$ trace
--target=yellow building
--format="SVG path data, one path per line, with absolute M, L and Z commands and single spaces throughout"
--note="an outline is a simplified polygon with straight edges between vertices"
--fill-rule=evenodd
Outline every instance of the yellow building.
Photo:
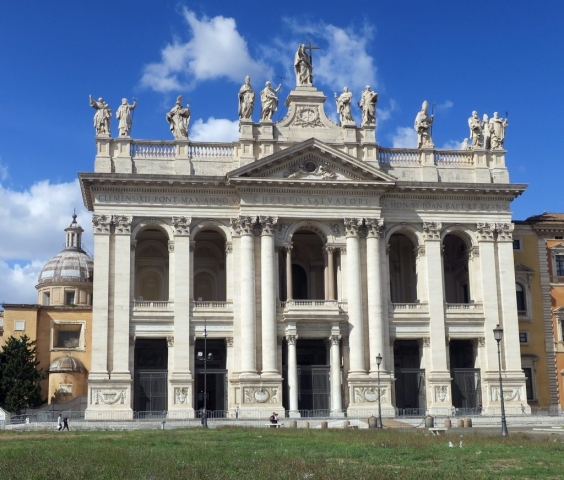
M 545 316 L 546 307 L 541 283 L 545 267 L 544 240 L 538 237 L 537 233 L 529 221 L 516 221 L 513 239 L 513 245 L 516 281 L 516 296 L 519 325 L 519 335 L 522 367 L 526 377 L 526 385 L 527 401 L 534 411 L 535 407 L 545 409 L 549 407 L 559 409 L 558 388 L 555 375 L 555 358 L 553 345 L 551 345 L 552 335 L 552 324 L 551 319 Z
M 0 349 L 10 336 L 19 337 L 26 335 L 36 342 L 38 366 L 48 375 L 42 383 L 42 395 L 50 403 L 63 403 L 87 394 L 87 380 L 91 362 L 91 339 L 93 260 L 82 248 L 81 241 L 83 230 L 76 222 L 76 215 L 73 215 L 73 222 L 65 229 L 66 237 L 66 248 L 48 262 L 40 273 L 37 286 L 38 296 L 38 304 L 3 304 L 4 309 L 0 335 Z
M 551 389 L 551 394 L 557 395 L 560 408 L 564 407 L 564 385 L 563 381 L 564 371 L 564 214 L 560 213 L 545 213 L 526 219 L 538 237 L 538 247 L 541 263 L 541 284 L 544 310 L 543 314 L 545 327 L 547 358 L 550 366 L 554 364 L 552 376 L 554 385 Z

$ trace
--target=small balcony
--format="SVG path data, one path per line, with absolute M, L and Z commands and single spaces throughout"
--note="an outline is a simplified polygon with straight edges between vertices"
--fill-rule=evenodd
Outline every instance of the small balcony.
M 484 315 L 483 304 L 480 302 L 472 302 L 470 303 L 445 303 L 445 316 L 446 320 L 467 321 L 471 322 L 476 321 L 484 321 Z
M 415 303 L 389 303 L 389 317 L 393 319 L 410 320 L 420 320 L 424 318 L 428 319 L 429 312 L 428 303 L 424 302 L 419 302 Z
M 156 301 L 136 300 L 132 300 L 131 307 L 132 312 L 130 316 L 137 321 L 152 321 L 171 320 L 174 316 L 174 302 L 170 301 Z
M 199 300 L 197 301 L 193 301 L 191 305 L 191 315 L 194 319 L 203 318 L 212 318 L 215 320 L 224 320 L 229 321 L 233 319 L 233 301 L 205 301 Z
M 347 308 L 346 302 L 336 300 L 314 299 L 304 299 L 296 300 L 292 299 L 287 301 L 280 302 L 280 310 L 285 320 L 291 319 L 292 321 L 313 319 L 326 320 L 334 320 L 338 318 L 346 312 Z

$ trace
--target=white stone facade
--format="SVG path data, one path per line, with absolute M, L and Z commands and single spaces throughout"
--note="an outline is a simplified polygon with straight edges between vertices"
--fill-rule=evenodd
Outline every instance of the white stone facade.
M 228 416 L 273 412 L 299 417 L 301 410 L 327 411 L 333 416 L 377 414 L 379 398 L 384 416 L 394 415 L 397 409 L 415 408 L 432 413 L 449 413 L 453 407 L 498 412 L 500 404 L 497 347 L 492 328 L 503 326 L 502 361 L 506 410 L 521 412 L 521 404 L 526 405 L 525 380 L 520 361 L 510 203 L 526 186 L 510 184 L 503 150 L 389 149 L 377 145 L 374 125 L 339 127 L 325 116 L 325 96 L 313 86 L 297 86 L 287 97 L 288 114 L 280 122 L 240 120 L 240 141 L 231 144 L 96 137 L 95 173 L 80 173 L 84 202 L 94 214 L 94 266 L 92 371 L 89 376 L 88 418 L 131 418 L 134 410 L 148 410 L 136 395 L 152 395 L 137 385 L 136 370 L 166 372 L 165 408 L 171 416 L 192 416 L 206 394 L 207 409 L 229 411 Z M 214 360 L 209 362 L 206 392 L 201 385 L 204 329 Z M 378 353 L 384 358 L 379 368 L 376 362 Z

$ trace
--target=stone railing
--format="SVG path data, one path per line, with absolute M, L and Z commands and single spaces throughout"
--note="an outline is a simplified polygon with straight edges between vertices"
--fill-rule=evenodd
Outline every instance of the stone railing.
M 420 165 L 420 152 L 416 149 L 402 149 L 380 148 L 378 150 L 378 163 L 386 165 Z
M 131 142 L 131 156 L 135 158 L 150 159 L 174 159 L 176 156 L 176 141 L 135 140 Z M 200 159 L 234 159 L 235 148 L 232 143 L 190 142 L 188 145 L 189 158 L 197 160 Z
M 280 302 L 281 308 L 296 307 L 308 308 L 331 307 L 339 307 L 341 302 L 334 300 L 303 300 L 291 300 Z
M 233 302 L 221 301 L 193 301 L 193 308 L 204 309 L 231 309 L 233 306 Z
M 453 312 L 478 311 L 482 311 L 482 303 L 446 303 L 446 313 Z
M 146 301 L 134 300 L 132 302 L 134 310 L 169 310 L 174 308 L 174 302 L 166 301 Z
M 448 166 L 452 165 L 461 166 L 474 166 L 473 152 L 468 150 L 456 150 L 452 151 L 435 151 L 434 156 L 436 166 Z
M 145 141 L 133 141 L 131 144 L 131 156 L 135 158 L 160 159 L 174 159 L 176 150 L 174 141 L 154 141 L 149 140 Z
M 391 309 L 394 313 L 405 312 L 409 312 L 428 311 L 428 303 L 391 303 Z
M 210 159 L 233 159 L 235 150 L 233 144 L 229 143 L 190 143 L 189 155 L 191 159 L 203 159 L 201 160 Z

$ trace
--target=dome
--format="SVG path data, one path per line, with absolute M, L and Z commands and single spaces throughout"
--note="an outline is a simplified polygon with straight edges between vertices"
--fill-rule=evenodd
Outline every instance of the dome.
M 46 263 L 40 273 L 38 279 L 39 284 L 51 283 L 74 282 L 92 282 L 93 278 L 93 259 L 81 249 L 68 249 L 66 248 Z
M 74 212 L 72 223 L 65 229 L 66 237 L 66 248 L 54 257 L 44 266 L 39 275 L 38 280 L 39 285 L 53 283 L 92 282 L 93 272 L 93 259 L 81 248 L 81 237 L 83 230 L 76 220 L 77 216 Z
M 60 357 L 52 362 L 49 368 L 49 373 L 77 372 L 82 373 L 87 372 L 83 365 L 80 361 L 74 358 L 69 356 L 64 357 Z

